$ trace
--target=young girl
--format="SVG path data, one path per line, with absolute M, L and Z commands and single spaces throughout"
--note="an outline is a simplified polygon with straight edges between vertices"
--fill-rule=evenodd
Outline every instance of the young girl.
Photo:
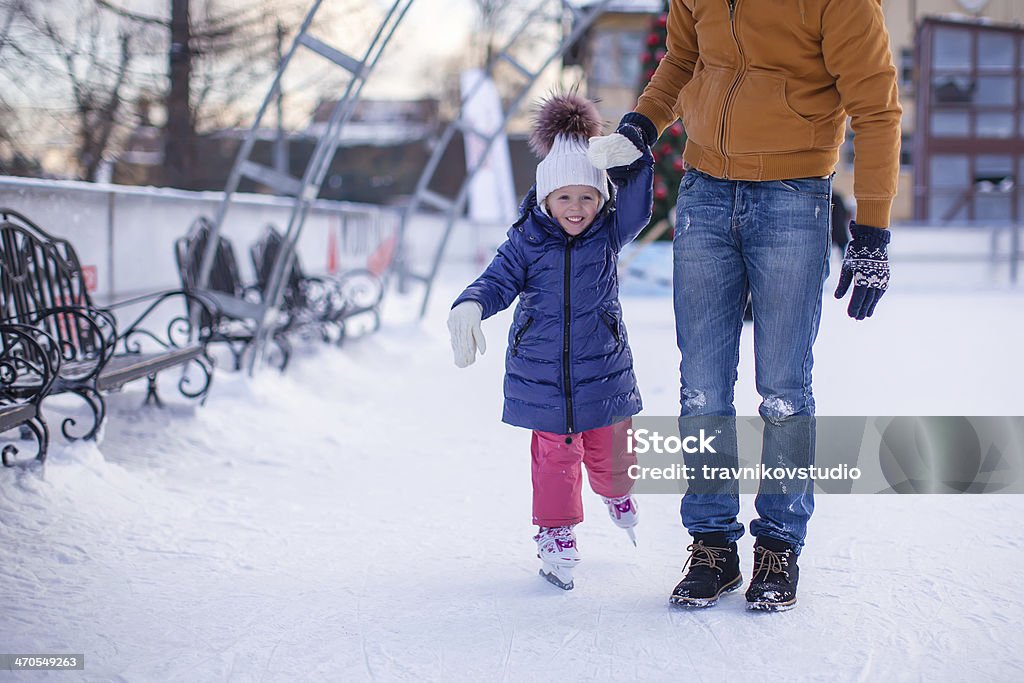
M 619 251 L 649 222 L 652 208 L 653 159 L 643 133 L 620 127 L 625 153 L 617 157 L 626 164 L 599 171 L 588 158 L 588 139 L 601 134 L 601 121 L 592 102 L 572 94 L 554 96 L 540 105 L 530 143 L 539 157 L 535 186 L 522 203 L 521 214 L 486 271 L 455 300 L 448 322 L 457 367 L 466 367 L 486 348 L 480 322 L 519 300 L 508 337 L 503 422 L 532 429 L 533 523 L 541 528 L 536 536 L 542 576 L 565 590 L 573 588 L 572 571 L 579 559 L 573 527 L 583 521 L 580 463 L 585 464 L 592 489 L 603 497 L 614 522 L 632 536 L 638 515 L 626 469 L 635 461 L 626 450 L 626 432 L 641 405 L 619 302 L 616 264 Z M 614 182 L 615 195 L 610 195 L 609 178 Z

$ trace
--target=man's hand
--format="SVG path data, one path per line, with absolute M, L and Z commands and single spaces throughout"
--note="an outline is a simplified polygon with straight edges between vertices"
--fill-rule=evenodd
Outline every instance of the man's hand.
M 609 135 L 590 138 L 590 143 L 587 154 L 592 164 L 599 169 L 604 169 L 628 166 L 641 157 L 649 148 L 657 136 L 657 130 L 652 122 L 643 115 L 633 112 L 625 115 L 620 122 L 616 132 Z
M 842 299 L 852 282 L 854 287 L 848 310 L 849 316 L 858 320 L 871 316 L 878 302 L 887 288 L 890 274 L 887 251 L 887 246 L 891 237 L 889 230 L 851 223 L 851 233 L 853 238 L 848 244 L 838 285 L 835 294 L 835 299 Z
M 447 324 L 449 329 L 455 365 L 460 368 L 464 368 L 475 362 L 477 349 L 481 355 L 486 351 L 486 342 L 481 328 L 482 308 L 480 304 L 475 301 L 464 301 L 453 308 L 450 312 Z

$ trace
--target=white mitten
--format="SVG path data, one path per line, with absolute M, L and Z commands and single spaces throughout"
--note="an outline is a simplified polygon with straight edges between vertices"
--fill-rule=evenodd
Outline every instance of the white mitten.
M 603 169 L 629 165 L 643 155 L 633 142 L 620 133 L 613 133 L 606 136 L 593 137 L 589 139 L 589 147 L 587 153 L 589 159 L 596 168 Z
M 480 304 L 474 301 L 464 301 L 453 308 L 450 312 L 447 324 L 449 329 L 455 364 L 460 368 L 467 367 L 475 361 L 478 348 L 481 355 L 486 351 L 486 342 L 481 328 L 482 308 Z

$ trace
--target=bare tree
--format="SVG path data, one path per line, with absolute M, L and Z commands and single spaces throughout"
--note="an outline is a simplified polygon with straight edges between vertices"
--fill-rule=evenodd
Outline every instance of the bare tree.
M 125 0 L 64 0 L 52 4 L 31 0 L 0 0 L 0 125 L 8 148 L 16 143 L 18 128 L 31 132 L 42 124 L 54 129 L 53 139 L 69 132 L 75 141 L 72 155 L 81 178 L 94 179 L 101 160 L 116 152 L 139 120 L 136 102 L 155 100 L 157 107 L 144 107 L 164 119 L 166 183 L 184 188 L 192 184 L 196 134 L 214 127 L 236 125 L 250 117 L 278 65 L 280 45 L 287 33 L 279 27 L 297 25 L 307 0 L 254 0 L 241 9 L 226 0 L 168 0 L 169 17 L 161 17 L 133 11 Z M 29 122 L 43 112 L 42 122 Z
M 241 126 L 251 120 L 280 63 L 281 56 L 309 5 L 309 0 L 164 0 L 165 16 L 136 11 L 131 0 L 0 0 L 0 127 L 15 141 L 20 130 L 47 140 L 63 137 L 73 138 L 75 163 L 82 177 L 94 178 L 99 160 L 117 153 L 138 124 L 164 127 L 166 182 L 188 188 L 195 182 L 194 154 L 196 137 L 214 129 Z M 287 96 L 293 104 L 282 113 L 294 123 L 300 115 L 295 103 L 308 100 L 311 108 L 319 95 L 330 99 L 343 83 L 345 76 L 328 63 L 315 56 L 284 84 Z M 330 39 L 343 12 L 345 30 L 359 37 L 366 17 L 380 10 L 376 5 L 355 0 L 339 0 L 318 12 L 316 25 L 323 29 L 321 36 Z M 37 133 L 43 125 L 53 129 L 54 136 Z
M 7 76 L 24 90 L 30 87 L 24 74 L 33 73 L 41 78 L 42 88 L 61 88 L 69 96 L 76 140 L 75 156 L 80 176 L 92 180 L 115 136 L 123 130 L 123 118 L 135 37 L 128 23 L 121 18 L 108 23 L 97 6 L 89 6 L 81 13 L 69 18 L 57 8 L 43 8 L 25 0 L 11 0 L 6 3 L 7 25 L 3 46 L 9 53 L 0 64 L 7 72 Z M 113 51 L 108 48 L 111 32 L 115 37 Z
M 194 123 L 199 131 L 214 126 L 237 125 L 252 115 L 251 102 L 254 98 L 254 88 L 261 97 L 279 65 L 281 45 L 288 35 L 286 28 L 297 26 L 303 15 L 305 0 L 254 0 L 245 10 L 224 11 L 217 0 L 208 0 L 198 6 L 193 22 L 194 85 L 192 98 Z
M 442 110 L 446 116 L 454 116 L 461 105 L 460 73 L 466 69 L 490 66 L 493 79 L 502 98 L 506 103 L 519 93 L 524 83 L 524 75 L 507 61 L 497 59 L 498 53 L 508 46 L 510 57 L 529 70 L 536 70 L 555 47 L 561 35 L 561 4 L 551 0 L 471 0 L 475 11 L 473 32 L 466 49 L 449 57 L 439 69 L 434 65 L 422 65 L 423 79 L 436 84 L 434 90 L 441 93 Z
M 298 25 L 304 0 L 255 0 L 242 9 L 234 9 L 221 0 L 171 0 L 169 65 L 170 83 L 166 100 L 166 166 L 169 184 L 188 188 L 194 180 L 195 141 L 197 133 L 217 127 L 237 126 L 252 115 L 255 105 L 254 93 L 262 94 L 278 68 L 282 43 L 286 35 L 283 25 Z

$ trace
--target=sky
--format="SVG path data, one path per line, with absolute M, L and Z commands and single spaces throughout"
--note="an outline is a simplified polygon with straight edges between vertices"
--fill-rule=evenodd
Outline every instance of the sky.
M 474 15 L 473 4 L 468 0 L 414 0 L 386 53 L 379 78 L 367 84 L 367 91 L 390 97 L 412 97 L 422 95 L 424 87 L 421 71 L 424 63 L 441 62 L 463 49 L 469 39 Z M 350 0 L 324 0 L 317 14 L 329 17 L 328 30 L 322 37 L 339 47 L 349 44 L 363 26 L 363 22 L 349 23 L 350 10 L 355 9 L 360 17 L 368 16 L 374 9 L 380 18 L 393 3 L 388 0 L 373 0 L 369 3 Z M 164 18 L 169 16 L 169 0 L 109 0 L 114 4 L 136 12 Z M 243 8 L 251 3 L 241 0 L 217 0 L 218 6 Z M 407 63 L 413 60 L 418 68 L 410 68 Z

